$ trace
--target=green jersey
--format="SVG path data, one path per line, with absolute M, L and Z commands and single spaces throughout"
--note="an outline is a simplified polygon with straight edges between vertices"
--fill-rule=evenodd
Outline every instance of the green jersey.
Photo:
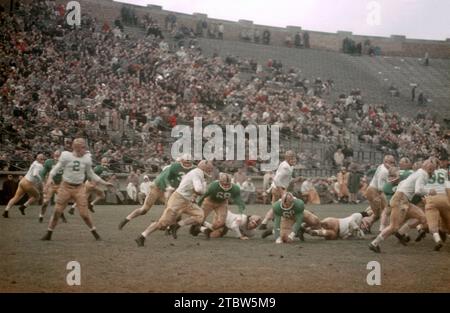
M 108 168 L 101 165 L 97 165 L 93 170 L 95 174 L 96 174 L 103 179 L 109 177 L 111 174 Z
M 195 168 L 194 167 L 188 168 L 184 168 L 179 162 L 175 162 L 166 168 L 155 178 L 154 183 L 161 191 L 165 191 L 168 186 L 170 186 L 174 188 L 178 187 L 184 174 Z
M 245 209 L 245 204 L 242 200 L 240 194 L 240 189 L 238 185 L 232 183 L 232 187 L 228 190 L 224 190 L 220 185 L 218 179 L 209 185 L 208 189 L 205 194 L 203 194 L 198 203 L 201 205 L 207 196 L 211 201 L 218 203 L 222 203 L 227 200 L 231 200 L 234 204 L 238 206 L 239 212 L 242 213 Z
M 292 207 L 288 209 L 282 208 L 281 199 L 273 204 L 274 218 L 274 222 L 275 226 L 274 230 L 275 238 L 279 238 L 280 234 L 280 230 L 281 218 L 282 217 L 289 219 L 295 219 L 295 223 L 292 230 L 296 235 L 301 226 L 303 219 L 303 214 L 305 207 L 303 201 L 295 198 L 294 203 Z
M 396 192 L 398 185 L 399 182 L 402 181 L 414 172 L 411 170 L 400 170 L 399 173 L 400 180 L 399 181 L 397 184 L 394 184 L 390 182 L 385 183 L 383 187 L 383 192 L 385 195 L 389 203 L 390 200 L 395 192 Z
M 58 160 L 52 159 L 47 159 L 44 164 L 43 167 L 43 168 L 40 173 L 42 180 L 46 179 L 45 178 L 50 172 L 54 165 L 56 165 L 57 161 Z M 63 169 L 60 169 L 53 178 L 54 183 L 56 184 L 60 184 L 62 180 Z
M 402 181 L 408 177 L 413 173 L 413 170 L 409 169 L 407 170 L 400 170 L 399 173 L 400 177 L 400 181 Z

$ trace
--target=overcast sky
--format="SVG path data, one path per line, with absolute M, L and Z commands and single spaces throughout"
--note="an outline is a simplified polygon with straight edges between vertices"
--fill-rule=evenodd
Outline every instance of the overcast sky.
M 195 12 L 207 14 L 211 18 L 215 18 L 236 21 L 240 19 L 252 20 L 256 24 L 284 27 L 288 25 L 300 26 L 304 29 L 331 32 L 339 30 L 351 31 L 355 34 L 383 36 L 398 35 L 405 35 L 409 38 L 430 39 L 444 40 L 450 37 L 450 0 L 296 0 L 161 0 L 119 0 L 125 2 L 141 5 L 153 4 L 163 6 L 163 9 L 173 11 L 191 14 Z

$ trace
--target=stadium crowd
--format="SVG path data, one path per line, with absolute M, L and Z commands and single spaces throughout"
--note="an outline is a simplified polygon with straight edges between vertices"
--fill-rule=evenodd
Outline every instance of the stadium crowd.
M 113 172 L 129 172 L 137 167 L 147 172 L 157 172 L 167 163 L 169 155 L 170 129 L 177 124 L 191 124 L 194 116 L 202 116 L 204 126 L 211 123 L 220 125 L 253 124 L 279 125 L 283 135 L 293 141 L 310 141 L 326 143 L 332 147 L 331 160 L 336 149 L 350 145 L 352 135 L 357 135 L 360 141 L 374 145 L 384 152 L 419 159 L 443 150 L 448 151 L 447 141 L 435 119 L 422 112 L 413 120 L 388 111 L 383 105 L 366 103 L 362 92 L 357 89 L 342 95 L 333 103 L 325 102 L 320 96 L 333 88 L 333 81 L 319 78 L 308 80 L 295 69 L 283 70 L 282 64 L 273 60 L 264 65 L 237 57 L 205 57 L 198 47 L 183 46 L 172 52 L 167 41 L 153 32 L 144 38 L 131 38 L 122 31 L 120 25 L 113 26 L 83 14 L 81 27 L 73 28 L 66 25 L 64 8 L 56 5 L 53 1 L 37 1 L 30 4 L 19 4 L 13 16 L 1 11 L 1 64 L 0 85 L 2 114 L 0 127 L 1 139 L 0 166 L 2 170 L 22 170 L 28 167 L 37 152 L 44 152 L 49 155 L 52 151 L 69 147 L 73 137 L 82 136 L 88 139 L 90 149 L 96 162 L 107 156 Z M 259 162 L 248 160 L 244 162 L 223 162 L 223 166 L 235 169 L 244 166 L 259 173 Z M 306 152 L 298 153 L 299 160 L 310 166 L 320 167 L 323 161 Z M 155 26 L 155 22 L 147 19 L 141 23 L 148 29 Z M 252 79 L 247 79 L 241 73 L 251 71 Z M 170 19 L 166 28 L 173 26 Z M 342 165 L 335 162 L 337 170 Z

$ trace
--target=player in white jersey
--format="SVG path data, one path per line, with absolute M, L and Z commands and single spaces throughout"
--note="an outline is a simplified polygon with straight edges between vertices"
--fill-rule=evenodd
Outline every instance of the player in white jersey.
M 417 219 L 419 223 L 425 225 L 426 223 L 425 213 L 418 207 L 411 202 L 411 201 L 415 195 L 420 196 L 426 195 L 425 185 L 435 170 L 435 166 L 429 159 L 422 164 L 422 167 L 412 174 L 398 185 L 398 187 L 394 195 L 390 201 L 391 208 L 390 223 L 369 245 L 369 249 L 380 254 L 381 251 L 379 246 L 380 242 L 384 240 L 389 236 L 399 230 L 399 229 L 407 219 Z M 430 195 L 434 195 L 436 191 L 432 190 L 428 193 Z
M 445 181 L 448 180 L 448 172 L 446 167 L 439 168 L 440 166 L 440 160 L 434 157 L 430 157 L 430 159 L 435 165 L 436 169 L 433 174 L 430 178 L 425 186 L 425 190 L 429 193 L 429 191 L 434 190 L 437 195 L 446 193 L 445 185 Z M 407 233 L 409 229 L 417 228 L 419 234 L 415 241 L 418 242 L 422 240 L 426 235 L 427 231 L 428 233 L 427 225 L 420 224 L 418 220 L 410 219 L 406 224 L 402 226 L 396 234 L 402 244 L 406 245 L 406 243 L 410 241 L 410 239 Z M 415 195 L 412 202 L 419 207 L 425 212 L 425 198 Z M 435 198 L 438 202 L 441 202 L 439 197 Z
M 199 224 L 203 223 L 204 214 L 202 209 L 196 204 L 196 198 L 206 192 L 206 184 L 205 175 L 210 176 L 214 168 L 212 162 L 203 160 L 199 162 L 198 167 L 190 171 L 184 175 L 177 189 L 173 192 L 168 201 L 163 213 L 159 220 L 150 224 L 144 232 L 135 240 L 138 246 L 143 246 L 147 236 L 157 230 L 164 230 L 170 225 L 170 232 L 175 239 L 177 238 L 177 230 L 181 227 L 186 225 Z M 191 216 L 177 222 L 177 217 L 183 213 Z
M 382 212 L 387 205 L 387 202 L 385 197 L 383 191 L 384 184 L 388 182 L 389 170 L 390 167 L 395 166 L 395 158 L 391 155 L 385 155 L 383 162 L 383 164 L 379 165 L 365 193 L 365 196 L 369 202 L 370 208 L 373 214 L 371 214 L 363 219 L 363 225 L 365 229 L 370 229 L 371 226 L 379 219 Z
M 403 180 L 413 172 L 412 169 L 413 163 L 406 157 L 402 157 L 399 161 L 399 168 L 391 166 L 389 170 L 388 180 L 387 184 L 391 184 L 389 185 L 392 186 L 392 191 L 395 192 L 397 184 L 402 180 Z M 391 212 L 390 209 L 389 202 L 390 198 L 386 196 L 387 200 L 387 205 L 383 210 L 381 214 L 379 230 L 381 232 L 389 223 L 389 216 Z M 386 188 L 390 188 L 385 184 L 383 188 L 384 195 L 387 196 L 386 192 Z M 399 238 L 401 242 L 406 238 L 401 237 L 403 238 Z
M 25 209 L 34 202 L 39 200 L 40 196 L 40 191 L 42 183 L 40 173 L 43 168 L 43 164 L 45 160 L 45 156 L 42 154 L 38 154 L 36 159 L 31 165 L 24 178 L 21 179 L 15 194 L 13 198 L 10 199 L 7 205 L 3 214 L 4 219 L 9 217 L 9 209 L 13 206 L 26 194 L 30 197 L 26 202 L 26 203 L 20 206 L 19 209 L 24 216 L 25 214 Z
M 80 138 L 76 138 L 72 144 L 72 152 L 66 151 L 62 152 L 57 164 L 51 169 L 47 182 L 50 187 L 54 183 L 53 178 L 62 168 L 63 171 L 62 182 L 58 190 L 58 194 L 56 199 L 55 210 L 48 226 L 48 232 L 40 239 L 45 240 L 50 240 L 54 229 L 69 200 L 73 199 L 79 211 L 80 215 L 89 228 L 96 240 L 101 240 L 99 236 L 89 214 L 88 209 L 87 197 L 84 183 L 87 178 L 107 186 L 112 186 L 111 183 L 106 182 L 94 173 L 92 169 L 92 162 L 91 155 L 86 152 L 86 144 L 84 139 Z
M 450 229 L 450 185 L 448 177 L 448 155 L 442 155 L 440 159 L 440 168 L 435 171 L 426 188 L 430 190 L 434 189 L 437 195 L 425 197 L 425 213 L 429 230 L 432 235 L 435 242 L 435 251 L 439 251 L 442 247 L 448 232 Z
M 225 221 L 225 226 L 218 229 L 213 229 L 213 225 L 205 221 L 202 226 L 199 228 L 198 232 L 208 233 L 208 237 L 213 238 L 217 238 L 222 237 L 226 235 L 229 229 L 233 230 L 238 238 L 242 240 L 247 240 L 255 235 L 255 230 L 261 222 L 262 220 L 261 216 L 255 215 L 238 214 L 230 212 L 228 209 Z M 195 236 L 199 233 L 195 233 L 193 235 Z
M 272 194 L 272 204 L 279 200 L 282 196 L 287 190 L 292 180 L 293 175 L 294 167 L 297 162 L 295 153 L 291 149 L 284 154 L 285 160 L 281 162 L 275 174 L 270 190 Z M 271 208 L 266 214 L 261 224 L 259 229 L 263 230 L 267 228 L 267 223 L 274 218 L 273 208 Z
M 342 239 L 353 238 L 365 238 L 364 233 L 360 228 L 362 221 L 363 217 L 369 216 L 367 212 L 364 211 L 359 213 L 355 213 L 345 218 L 335 218 L 331 217 L 323 219 L 321 222 L 321 229 L 313 230 L 306 228 L 305 232 L 313 236 L 318 236 L 323 237 L 328 240 Z

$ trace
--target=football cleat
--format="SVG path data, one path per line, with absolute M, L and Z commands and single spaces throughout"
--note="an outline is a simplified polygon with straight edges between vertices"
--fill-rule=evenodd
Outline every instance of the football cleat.
M 139 237 L 135 239 L 136 244 L 137 242 L 138 247 L 143 247 L 146 239 L 144 236 L 140 235 Z
M 379 246 L 376 246 L 371 243 L 369 245 L 369 249 L 375 252 L 376 253 L 381 253 L 381 250 Z

